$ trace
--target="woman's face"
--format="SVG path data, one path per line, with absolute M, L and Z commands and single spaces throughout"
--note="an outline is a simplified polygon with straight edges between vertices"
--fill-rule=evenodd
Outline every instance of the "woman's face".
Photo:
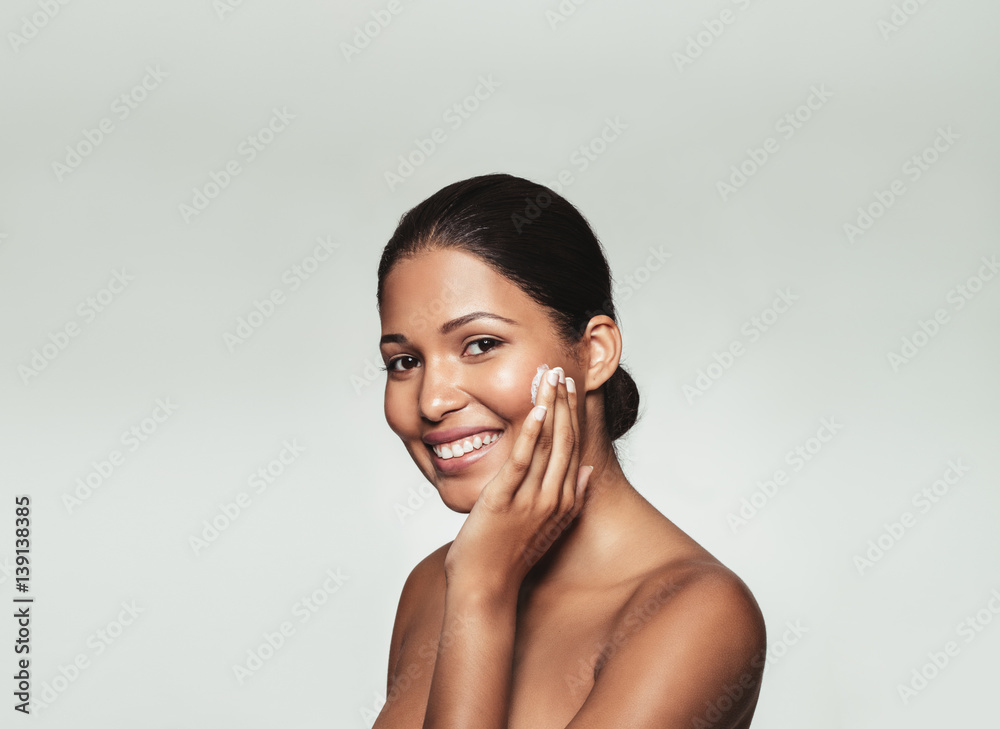
M 557 334 L 544 309 L 511 282 L 470 254 L 452 249 L 425 251 L 412 258 L 400 259 L 385 279 L 381 316 L 381 355 L 388 368 L 384 407 L 388 425 L 398 435 L 419 469 L 436 488 L 449 509 L 468 514 L 484 486 L 495 476 L 511 452 L 522 423 L 531 409 L 531 384 L 539 365 L 559 366 L 581 383 L 573 361 L 567 361 Z M 471 442 L 473 451 L 447 459 L 436 455 L 430 446 L 440 435 L 450 444 Z

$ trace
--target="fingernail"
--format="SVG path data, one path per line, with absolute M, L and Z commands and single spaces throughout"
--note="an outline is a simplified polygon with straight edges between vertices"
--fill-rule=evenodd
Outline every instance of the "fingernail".
M 566 375 L 566 387 L 568 392 L 575 393 L 576 389 L 575 383 L 572 377 Z
M 547 372 L 546 376 L 548 383 L 554 386 L 558 384 L 559 380 L 559 373 L 558 369 L 554 369 Z
M 532 412 L 536 420 L 543 421 L 545 418 L 547 410 L 546 406 L 540 405 L 534 408 Z

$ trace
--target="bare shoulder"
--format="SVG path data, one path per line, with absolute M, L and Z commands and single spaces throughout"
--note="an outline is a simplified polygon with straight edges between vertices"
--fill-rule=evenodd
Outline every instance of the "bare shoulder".
M 626 620 L 631 616 L 634 625 L 636 615 L 643 616 L 645 624 L 655 619 L 673 625 L 678 629 L 704 627 L 710 625 L 723 629 L 733 640 L 744 643 L 750 650 L 764 647 L 766 637 L 764 619 L 759 606 L 750 589 L 738 575 L 716 560 L 696 559 L 686 559 L 665 563 L 644 575 L 625 605 L 620 618 Z
M 603 665 L 596 676 L 594 688 L 574 724 L 573 729 L 598 726 L 624 708 L 615 696 L 631 690 L 671 698 L 645 706 L 642 714 L 630 717 L 637 724 L 690 725 L 737 729 L 748 725 L 758 698 L 766 648 L 766 633 L 763 615 L 750 589 L 734 572 L 712 558 L 695 557 L 665 563 L 644 575 L 617 617 Z M 698 724 L 707 710 L 710 718 Z
M 402 649 L 408 637 L 412 637 L 415 628 L 424 625 L 433 624 L 433 614 L 443 614 L 443 604 L 446 582 L 444 561 L 451 543 L 449 542 L 428 555 L 414 566 L 404 583 L 399 600 L 390 646 L 389 665 L 389 680 L 391 681 Z
M 671 522 L 665 538 L 650 528 L 646 536 L 650 545 L 656 544 L 643 572 L 636 575 L 636 587 L 625 608 L 625 616 L 639 614 L 663 636 L 692 645 L 701 644 L 706 648 L 714 647 L 724 652 L 733 664 L 753 662 L 763 666 L 762 657 L 766 650 L 766 629 L 762 612 L 751 590 L 740 577 Z M 751 673 L 760 673 L 755 667 Z
M 446 579 L 444 567 L 445 559 L 452 542 L 448 542 L 432 552 L 416 564 L 405 581 L 401 597 L 401 605 L 404 600 L 409 601 L 414 598 L 423 599 L 425 591 L 429 588 L 444 587 Z
M 372 729 L 384 729 L 404 727 L 417 727 L 422 724 L 436 652 L 436 646 L 443 617 L 446 580 L 444 568 L 444 559 L 450 546 L 450 542 L 423 558 L 411 571 L 404 583 L 397 608 L 390 645 L 386 691 L 386 701 Z

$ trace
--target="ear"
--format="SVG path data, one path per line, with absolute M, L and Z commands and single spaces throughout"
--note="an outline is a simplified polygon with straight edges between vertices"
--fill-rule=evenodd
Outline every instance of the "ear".
M 613 375 L 619 364 L 622 348 L 622 340 L 621 333 L 616 323 L 606 315 L 598 315 L 591 318 L 587 325 L 581 341 L 587 360 L 585 391 L 590 392 L 598 389 Z

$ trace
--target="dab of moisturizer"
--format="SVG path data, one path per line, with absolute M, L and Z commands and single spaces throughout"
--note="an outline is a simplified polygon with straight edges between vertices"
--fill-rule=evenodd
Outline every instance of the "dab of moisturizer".
M 531 384 L 531 401 L 533 405 L 535 405 L 537 392 L 543 373 L 550 368 L 546 363 L 537 368 L 537 372 Z

